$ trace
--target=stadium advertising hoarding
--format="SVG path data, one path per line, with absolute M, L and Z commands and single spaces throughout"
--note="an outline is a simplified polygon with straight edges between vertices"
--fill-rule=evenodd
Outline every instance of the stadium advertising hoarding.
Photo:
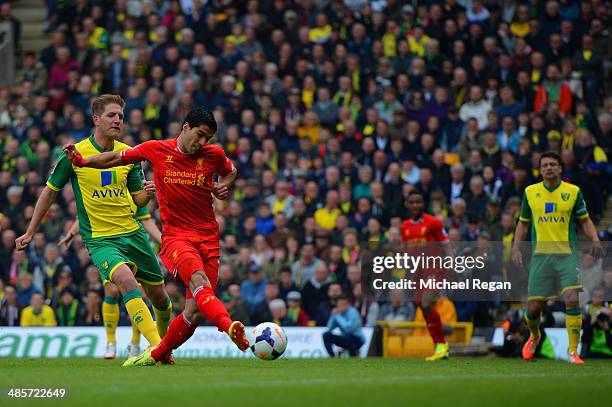
M 0 331 L 0 357 L 18 357 L 31 358 L 44 357 L 48 358 L 89 357 L 102 357 L 106 340 L 104 327 L 22 328 L 3 327 Z M 254 357 L 251 351 L 243 352 L 238 351 L 233 343 L 223 334 L 213 327 L 199 327 L 193 336 L 179 349 L 174 352 L 175 358 L 247 358 Z M 323 343 L 322 336 L 326 329 L 322 327 L 284 327 L 288 340 L 288 347 L 282 358 L 319 358 L 328 357 Z M 116 334 L 118 345 L 118 358 L 127 358 L 126 348 L 130 340 L 132 333 L 131 327 L 118 327 Z M 364 328 L 363 332 L 366 338 L 366 343 L 362 346 L 360 356 L 366 357 L 372 335 L 372 328 Z M 145 347 L 146 341 L 142 338 L 141 346 Z

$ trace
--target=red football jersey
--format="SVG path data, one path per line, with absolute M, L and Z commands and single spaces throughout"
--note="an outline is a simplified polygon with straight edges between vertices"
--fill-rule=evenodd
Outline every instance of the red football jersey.
M 154 140 L 145 142 L 131 149 L 121 151 L 121 157 L 124 163 L 134 163 L 147 160 L 153 164 L 154 180 L 157 190 L 160 215 L 163 225 L 163 234 L 181 234 L 193 232 L 201 234 L 213 229 L 218 231 L 218 224 L 216 220 L 212 204 L 213 175 L 216 173 L 222 176 L 229 174 L 234 168 L 232 161 L 226 156 L 222 148 L 215 145 L 205 145 L 202 151 L 196 155 L 188 155 L 181 152 L 177 146 L 177 138 L 166 140 Z
M 410 242 L 426 242 L 424 241 L 433 242 L 444 242 L 448 241 L 448 237 L 441 221 L 434 216 L 428 214 L 424 214 L 420 219 L 415 221 L 411 218 L 405 220 L 402 224 L 401 230 L 402 240 Z

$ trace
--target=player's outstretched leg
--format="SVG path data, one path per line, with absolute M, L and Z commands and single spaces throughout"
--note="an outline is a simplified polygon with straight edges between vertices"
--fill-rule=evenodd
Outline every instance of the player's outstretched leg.
M 197 271 L 191 276 L 190 283 L 190 288 L 193 294 L 193 297 L 201 314 L 222 332 L 226 332 L 232 340 L 241 351 L 246 351 L 250 345 L 248 339 L 246 338 L 244 325 L 239 321 L 233 321 L 222 302 L 216 297 L 208 279 L 203 271 Z
M 107 282 L 104 286 L 105 297 L 102 306 L 102 311 L 103 325 L 104 325 L 107 338 L 107 342 L 104 354 L 104 359 L 115 359 L 116 355 L 116 329 L 118 325 L 120 315 L 119 304 L 119 297 L 120 293 L 118 288 L 114 284 Z
M 525 313 L 525 319 L 530 331 L 530 337 L 524 345 L 522 349 L 522 358 L 527 361 L 532 360 L 535 355 L 541 336 L 539 325 L 540 323 L 540 314 L 542 305 L 540 301 L 528 301 L 528 308 Z

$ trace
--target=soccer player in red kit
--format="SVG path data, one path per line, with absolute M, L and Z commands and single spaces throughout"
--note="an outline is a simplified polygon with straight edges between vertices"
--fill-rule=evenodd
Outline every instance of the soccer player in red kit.
M 432 251 L 437 253 L 427 253 L 439 255 L 443 253 L 435 247 L 427 247 L 427 242 L 437 242 L 446 245 L 449 241 L 442 222 L 437 218 L 424 212 L 425 206 L 424 197 L 420 192 L 412 191 L 408 197 L 408 207 L 411 213 L 411 217 L 402 223 L 401 231 L 402 241 L 406 242 L 410 253 L 412 245 L 425 247 L 428 252 Z M 435 307 L 438 293 L 431 291 L 416 290 L 416 303 L 422 308 L 424 317 L 426 321 L 428 330 L 435 344 L 435 351 L 433 355 L 425 359 L 431 361 L 448 358 L 449 354 L 448 347 L 444 334 L 440 316 Z M 434 277 L 439 270 L 425 270 L 421 278 Z M 415 254 L 420 255 L 421 251 Z
M 228 186 L 234 181 L 237 171 L 221 147 L 208 143 L 217 131 L 217 123 L 212 113 L 207 108 L 197 108 L 187 114 L 180 134 L 174 139 L 148 141 L 133 148 L 119 152 L 107 152 L 85 159 L 70 144 L 63 148 L 74 165 L 81 167 L 107 168 L 146 160 L 152 162 L 162 225 L 162 242 L 160 256 L 166 267 L 173 274 L 174 278 L 187 287 L 185 311 L 173 320 L 163 341 L 157 347 L 147 349 L 143 354 L 128 359 L 123 366 L 140 365 L 151 365 L 163 360 L 191 336 L 203 316 L 223 332 L 227 333 L 240 350 L 245 351 L 250 346 L 242 323 L 231 319 L 223 304 L 214 294 L 216 288 L 220 253 L 219 230 L 212 205 L 214 196 L 220 199 L 226 199 L 229 193 Z M 221 176 L 217 183 L 213 179 L 214 174 Z

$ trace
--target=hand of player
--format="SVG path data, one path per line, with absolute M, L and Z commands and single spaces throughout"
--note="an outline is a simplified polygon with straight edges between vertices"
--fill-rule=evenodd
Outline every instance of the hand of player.
M 331 314 L 334 315 L 338 314 L 340 312 L 338 308 L 339 307 L 336 307 L 331 310 Z
M 213 193 L 217 199 L 224 200 L 228 197 L 229 193 L 229 189 L 227 185 L 222 183 L 215 182 L 213 186 Z
M 604 253 L 604 251 L 601 243 L 598 239 L 597 241 L 593 241 L 590 253 L 593 258 L 594 256 L 594 259 L 599 259 L 603 257 Z
M 521 252 L 520 249 L 514 248 L 513 247 L 512 254 L 512 261 L 516 264 L 520 266 L 524 265 L 523 264 L 523 257 Z
M 19 237 L 15 240 L 16 248 L 19 252 L 25 249 L 31 241 L 33 239 L 33 235 L 31 235 L 27 233 L 26 233 Z
M 70 246 L 73 240 L 74 236 L 71 232 L 68 232 L 62 239 L 58 241 L 58 245 L 60 246 L 64 245 L 64 249 L 67 250 Z
M 73 164 L 78 167 L 85 167 L 87 163 L 87 162 L 82 156 L 76 149 L 76 147 L 72 144 L 65 144 L 62 149 L 63 151 L 71 162 Z
M 144 181 L 143 184 L 143 190 L 149 197 L 153 197 L 156 193 L 156 187 L 153 181 Z

